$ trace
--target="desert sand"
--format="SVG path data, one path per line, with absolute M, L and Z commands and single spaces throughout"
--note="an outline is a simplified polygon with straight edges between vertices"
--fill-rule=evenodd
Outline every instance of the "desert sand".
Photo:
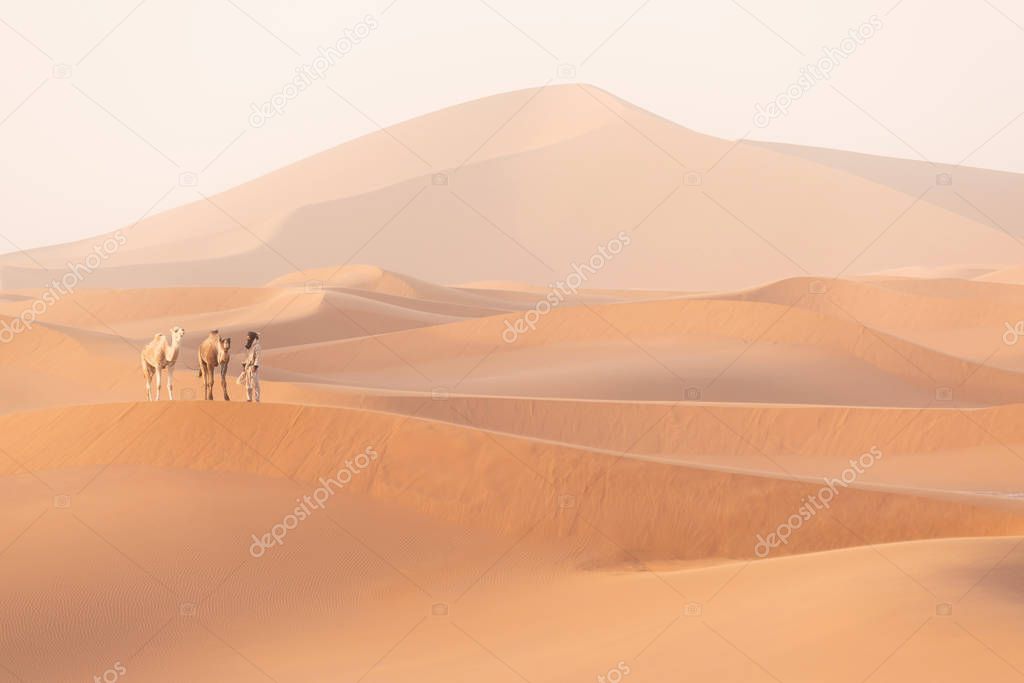
M 926 163 L 707 136 L 682 128 L 591 86 L 559 86 L 466 102 L 356 140 L 223 193 L 123 227 L 126 244 L 68 294 L 42 307 L 30 329 L 0 337 L 0 610 L 0 681 L 88 681 L 118 666 L 139 681 L 1007 681 L 1024 679 L 1024 340 L 1024 253 L 1006 226 L 1021 216 L 1024 176 L 942 166 L 957 178 L 955 197 Z M 0 330 L 11 329 L 101 237 L 0 257 Z M 211 328 L 234 339 L 236 376 L 246 330 L 263 336 L 263 404 L 246 404 L 243 388 L 231 382 L 232 401 L 201 402 L 195 350 Z M 176 401 L 146 402 L 138 350 L 176 324 L 188 332 L 176 369 Z M 622 231 L 631 244 L 551 306 L 552 287 Z

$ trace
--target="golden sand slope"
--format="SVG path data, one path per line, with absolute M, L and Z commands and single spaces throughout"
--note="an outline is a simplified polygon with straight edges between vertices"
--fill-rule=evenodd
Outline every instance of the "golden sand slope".
M 188 331 L 177 368 L 178 397 L 196 397 L 199 383 L 192 375 L 196 367 L 196 348 L 209 329 L 219 329 L 224 337 L 234 337 L 236 358 L 241 354 L 240 343 L 249 329 L 259 329 L 272 346 L 301 345 L 350 337 L 362 337 L 420 326 L 441 325 L 462 319 L 490 315 L 508 308 L 495 301 L 489 307 L 419 297 L 381 295 L 367 292 L 334 290 L 330 288 L 205 288 L 80 290 L 45 308 L 30 330 L 0 338 L 0 388 L 0 412 L 48 406 L 138 399 L 141 394 L 139 352 L 158 332 L 166 334 L 172 326 L 182 326 Z M 6 329 L 36 301 L 43 301 L 41 290 L 24 290 L 0 300 L 0 329 Z
M 467 314 L 452 307 L 425 310 L 421 307 L 404 305 L 408 300 L 379 301 L 368 297 L 320 289 L 174 288 L 135 290 L 84 290 L 61 300 L 47 309 L 40 319 L 44 324 L 69 326 L 132 338 L 149 339 L 155 331 L 166 331 L 173 325 L 183 325 L 194 336 L 213 328 L 243 330 L 255 327 L 267 330 L 280 343 L 301 343 L 381 333 L 460 320 Z M 17 317 L 26 307 L 19 302 L 0 304 L 0 315 Z M 485 310 L 468 313 L 477 316 L 495 312 Z
M 410 394 L 371 394 L 355 390 L 336 390 L 320 385 L 274 384 L 272 390 L 275 397 L 289 403 L 349 406 L 424 417 L 477 428 L 682 464 L 820 479 L 848 467 L 848 460 L 875 446 L 885 453 L 886 461 L 863 475 L 859 482 L 924 491 L 969 491 L 1020 496 L 1024 489 L 1024 431 L 1020 404 L 973 410 L 815 406 L 707 403 L 702 401 L 652 402 Z
M 674 401 L 699 395 L 703 401 L 922 407 L 962 407 L 1007 404 L 1024 400 L 1018 370 L 1024 369 L 1024 343 L 1006 344 L 1007 320 L 1015 320 L 1019 286 L 994 283 L 880 278 L 865 280 L 790 279 L 752 290 L 708 295 L 611 292 L 577 297 L 536 318 L 536 328 L 512 335 L 510 331 L 529 315 L 541 293 L 444 287 L 371 267 L 346 267 L 327 273 L 301 273 L 302 287 L 286 279 L 273 288 L 82 290 L 45 311 L 33 330 L 0 347 L 0 387 L 0 411 L 80 403 L 137 400 L 142 392 L 137 352 L 155 333 L 179 324 L 188 330 L 177 380 L 185 398 L 196 396 L 195 347 L 210 328 L 241 340 L 248 329 L 262 331 L 267 358 L 266 379 L 276 382 L 362 387 L 370 393 L 404 391 L 619 400 Z M 0 325 L 24 310 L 38 292 L 26 292 L 0 303 Z M 324 276 L 328 282 L 307 288 L 310 277 Z
M 139 464 L 207 471 L 236 471 L 291 478 L 308 483 L 336 472 L 345 459 L 371 446 L 382 454 L 380 466 L 351 485 L 352 490 L 462 524 L 487 527 L 503 534 L 520 535 L 542 524 L 547 536 L 591 536 L 596 530 L 613 544 L 607 562 L 638 557 L 651 560 L 754 557 L 757 534 L 768 534 L 825 486 L 820 479 L 755 476 L 707 467 L 701 469 L 589 451 L 583 448 L 493 433 L 418 418 L 354 410 L 292 406 L 182 402 L 171 404 L 127 404 L 59 409 L 0 417 L 0 428 L 13 435 L 5 445 L 4 473 L 33 472 L 45 482 L 51 469 L 65 472 L 98 464 Z M 805 552 L 860 544 L 938 537 L 1024 533 L 1024 519 L 1009 502 L 997 508 L 985 501 L 954 497 L 928 498 L 913 491 L 878 491 L 843 487 L 827 516 L 813 517 L 779 553 Z M 86 468 L 73 488 L 84 487 L 92 476 Z
M 495 534 L 477 525 L 451 524 L 345 489 L 258 559 L 250 555 L 251 535 L 265 533 L 295 507 L 295 497 L 313 492 L 311 484 L 245 474 L 114 464 L 0 478 L 6 513 L 0 521 L 0 581 L 18 588 L 0 593 L 7 629 L 0 630 L 0 680 L 85 681 L 120 662 L 132 678 L 149 681 L 355 680 L 378 681 L 529 681 L 557 683 L 593 679 L 625 663 L 633 681 L 654 683 L 674 679 L 757 681 L 967 680 L 1018 681 L 1021 656 L 1019 566 L 1024 557 L 1019 538 L 955 539 L 896 544 L 709 567 L 639 566 L 607 571 L 580 568 L 616 552 L 615 539 L 597 534 L 554 545 L 541 529 L 510 536 Z M 53 508 L 53 495 L 75 490 L 65 506 Z
M 1014 286 L 885 278 L 836 282 L 821 296 L 803 279 L 722 295 L 606 294 L 615 304 L 589 299 L 558 308 L 511 345 L 500 340 L 506 319 L 515 320 L 534 293 L 445 288 L 384 271 L 341 269 L 342 280 L 311 289 L 290 280 L 205 301 L 200 290 L 82 291 L 31 331 L 0 347 L 0 411 L 23 411 L 0 416 L 0 494 L 6 499 L 0 530 L 0 578 L 7 586 L 0 607 L 17 628 L 0 631 L 0 680 L 86 680 L 121 662 L 132 677 L 153 681 L 346 680 L 585 681 L 625 664 L 631 681 L 698 680 L 1016 680 L 1021 666 L 1018 597 L 1024 461 L 1016 373 L 979 365 L 980 335 L 957 351 L 929 341 L 929 330 L 986 329 L 1012 310 Z M 290 302 L 268 331 L 266 399 L 296 404 L 108 403 L 139 397 L 142 387 L 134 344 L 173 322 L 190 328 L 185 360 L 206 327 L 250 329 Z M 252 534 L 265 534 L 344 462 L 371 445 L 382 457 L 264 557 L 251 556 Z M 874 445 L 884 456 L 762 560 L 758 541 L 789 521 L 858 455 Z M 178 378 L 179 397 L 196 395 L 185 361 Z M 344 313 L 379 333 L 361 338 Z M 953 389 L 954 401 L 936 400 L 940 381 Z M 18 295 L 1 310 L 12 315 L 25 305 Z M 699 402 L 682 400 L 691 386 L 703 387 Z M 805 405 L 767 403 L 781 397 L 806 398 Z M 88 313 L 91 307 L 112 321 L 106 329 Z M 586 400 L 605 391 L 616 401 Z M 464 395 L 484 387 L 496 396 Z
M 1019 371 L 1024 368 L 1024 344 L 1016 344 L 1017 330 L 1024 331 L 1019 303 L 1022 291 L 1018 285 L 950 278 L 931 279 L 871 277 L 855 280 L 796 278 L 737 293 L 719 295 L 725 298 L 769 302 L 802 307 L 826 315 L 862 324 L 929 348 L 977 362 Z M 825 290 L 826 294 L 816 294 L 814 289 Z
M 614 399 L 677 400 L 691 387 L 701 390 L 706 400 L 924 406 L 942 396 L 962 405 L 986 405 L 1024 400 L 1024 389 L 1017 374 L 939 351 L 864 325 L 833 307 L 825 314 L 798 306 L 766 302 L 687 298 L 553 309 L 533 329 L 515 337 L 508 330 L 526 314 L 515 313 L 402 332 L 369 339 L 342 340 L 311 347 L 281 349 L 268 354 L 283 379 L 337 382 L 394 389 L 409 388 L 425 391 L 444 386 L 474 393 Z M 1006 348 L 999 339 L 1002 329 L 993 327 L 996 348 Z

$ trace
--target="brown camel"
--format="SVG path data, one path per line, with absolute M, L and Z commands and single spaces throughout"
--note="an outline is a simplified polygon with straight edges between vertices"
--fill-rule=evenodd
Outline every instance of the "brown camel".
M 231 338 L 221 339 L 218 330 L 213 330 L 201 344 L 198 350 L 199 374 L 204 381 L 205 400 L 213 400 L 214 370 L 219 366 L 222 386 L 225 401 L 230 401 L 226 379 L 230 357 Z

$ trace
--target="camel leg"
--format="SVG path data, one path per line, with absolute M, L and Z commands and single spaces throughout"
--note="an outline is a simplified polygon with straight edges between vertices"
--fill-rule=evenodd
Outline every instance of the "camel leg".
M 152 367 L 145 363 L 144 363 L 143 367 L 146 378 L 146 389 L 147 401 L 152 401 L 152 391 L 151 387 L 153 374 Z
M 174 401 L 173 390 L 173 382 L 174 366 L 170 364 L 167 368 L 167 380 L 168 396 L 169 400 Z
M 201 364 L 201 370 L 204 382 L 204 400 L 213 400 L 213 385 L 212 370 L 209 365 L 204 360 Z
M 228 368 L 226 364 L 220 366 L 221 374 L 222 387 L 225 401 L 231 401 L 228 393 L 228 387 L 226 377 Z
M 159 402 L 160 398 L 162 385 L 162 371 L 158 366 L 155 373 L 156 385 L 156 396 L 155 400 Z

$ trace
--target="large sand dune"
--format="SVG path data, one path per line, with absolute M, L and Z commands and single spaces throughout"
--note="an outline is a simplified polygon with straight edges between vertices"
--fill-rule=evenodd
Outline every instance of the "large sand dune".
M 976 177 L 951 200 L 915 201 L 927 187 L 893 178 L 929 179 L 938 198 L 948 187 L 934 187 L 937 175 L 932 164 L 832 153 L 837 159 L 820 160 L 802 149 L 717 139 L 682 128 L 591 86 L 566 85 L 514 92 L 449 108 L 335 148 L 223 193 L 147 218 L 124 230 L 126 244 L 111 255 L 103 268 L 87 277 L 85 286 L 258 285 L 298 270 L 327 267 L 358 260 L 441 283 L 504 279 L 543 284 L 564 276 L 622 230 L 633 231 L 633 244 L 588 284 L 597 288 L 704 289 L 737 288 L 809 272 L 822 275 L 855 274 L 908 266 L 938 267 L 956 263 L 1014 264 L 1024 253 L 1012 230 L 980 210 L 962 207 L 973 196 L 988 207 L 1018 193 L 1019 176 L 958 169 L 957 180 Z M 5 287 L 40 287 L 89 254 L 101 239 L 0 257 L 0 274 Z M 996 213 L 1010 217 L 1016 207 L 1008 200 Z M 396 143 L 395 137 L 418 154 L 418 158 Z
M 239 186 L 124 227 L 125 243 L 66 295 L 49 288 L 104 238 L 0 256 L 0 610 L 0 681 L 100 680 L 109 671 L 140 681 L 809 681 L 1021 680 L 1024 513 L 1024 361 L 1019 175 L 783 145 L 721 140 L 682 128 L 593 87 L 569 85 L 514 92 L 456 106 L 363 137 Z M 176 402 L 145 403 L 139 350 L 174 325 L 187 329 L 175 377 Z M 233 402 L 197 402 L 196 349 L 211 328 L 235 340 L 229 379 Z M 248 330 L 263 334 L 263 405 L 246 404 L 235 380 Z M 565 281 L 621 231 L 630 243 L 572 287 Z

